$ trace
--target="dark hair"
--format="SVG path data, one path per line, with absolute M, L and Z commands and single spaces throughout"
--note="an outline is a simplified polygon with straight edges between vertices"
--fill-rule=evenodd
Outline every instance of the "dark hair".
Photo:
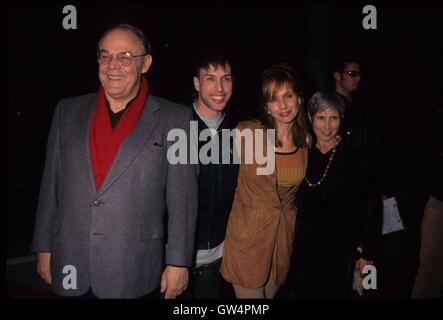
M 360 59 L 356 56 L 352 56 L 350 55 L 343 58 L 337 59 L 333 62 L 333 73 L 337 72 L 341 74 L 343 73 L 345 69 L 348 64 L 352 63 L 361 64 L 359 63 Z
M 307 104 L 307 112 L 312 118 L 316 113 L 321 112 L 328 108 L 331 108 L 335 110 L 339 113 L 340 118 L 342 118 L 344 114 L 345 110 L 345 104 L 342 98 L 333 91 L 318 91 L 310 98 Z
M 286 85 L 292 88 L 295 93 L 300 97 L 301 94 L 295 72 L 293 68 L 286 63 L 280 64 L 272 65 L 263 72 L 261 76 L 261 85 L 260 112 L 260 121 L 265 127 L 275 129 L 274 119 L 267 114 L 267 104 L 275 95 L 278 89 Z M 302 105 L 300 104 L 292 129 L 294 145 L 297 147 L 302 147 L 307 146 L 307 139 L 309 135 L 308 122 L 306 118 L 306 114 Z M 276 145 L 280 147 L 281 143 L 276 139 Z
M 132 25 L 128 24 L 119 24 L 114 26 L 113 26 L 108 29 L 103 33 L 98 42 L 98 51 L 100 51 L 102 42 L 106 35 L 112 31 L 117 30 L 123 30 L 128 31 L 132 33 L 137 37 L 140 42 L 142 51 L 143 51 L 143 54 L 151 54 L 151 47 L 150 43 L 142 30 Z
M 215 69 L 219 66 L 225 67 L 229 65 L 231 68 L 231 72 L 233 69 L 232 62 L 232 58 L 230 54 L 226 49 L 219 47 L 207 47 L 205 48 L 200 48 L 200 49 L 195 56 L 194 61 L 194 76 L 199 78 L 200 70 L 203 69 L 208 69 L 212 65 Z

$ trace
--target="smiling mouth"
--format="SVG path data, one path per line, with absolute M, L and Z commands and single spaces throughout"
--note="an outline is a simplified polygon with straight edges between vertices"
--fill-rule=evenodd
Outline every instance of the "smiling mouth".
M 286 111 L 288 112 L 279 113 L 280 116 L 282 117 L 286 117 L 292 112 L 290 111 Z
M 214 95 L 210 97 L 217 103 L 220 103 L 224 101 L 225 96 L 221 95 Z
M 124 77 L 120 75 L 107 75 L 107 78 L 110 80 L 122 80 Z

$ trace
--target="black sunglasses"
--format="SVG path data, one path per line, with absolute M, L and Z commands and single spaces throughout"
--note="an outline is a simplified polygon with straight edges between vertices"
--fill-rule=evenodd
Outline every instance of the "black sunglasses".
M 348 74 L 349 76 L 354 78 L 355 77 L 359 76 L 362 77 L 362 73 L 359 71 L 353 70 L 349 70 L 351 71 L 345 71 L 344 73 Z

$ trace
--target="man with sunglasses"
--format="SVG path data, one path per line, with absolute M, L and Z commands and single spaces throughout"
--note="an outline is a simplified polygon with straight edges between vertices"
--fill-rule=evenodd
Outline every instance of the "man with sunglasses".
M 355 62 L 351 62 L 345 61 L 342 65 L 341 63 L 335 71 L 334 69 L 335 91 L 344 98 L 347 103 L 351 103 L 353 96 L 359 89 L 359 84 L 361 80 L 361 73 L 359 64 Z
M 360 81 L 362 80 L 362 75 L 358 59 L 354 57 L 347 57 L 335 62 L 333 73 L 333 77 L 335 85 L 335 91 L 338 96 L 342 98 L 345 104 L 345 110 L 340 131 L 340 135 L 361 151 L 363 156 L 367 194 L 367 213 L 362 224 L 363 227 L 361 232 L 360 239 L 366 252 L 362 252 L 361 247 L 356 250 L 356 259 L 363 262 L 359 264 L 360 272 L 366 263 L 373 264 L 378 244 L 381 225 L 381 207 L 382 203 L 381 188 L 381 184 L 379 172 L 380 146 L 379 138 L 375 131 L 375 125 L 372 110 L 362 103 L 362 99 L 357 99 L 356 94 L 359 90 Z
M 367 113 L 361 104 L 361 101 L 355 101 L 354 96 L 358 92 L 360 83 L 362 76 L 359 64 L 355 58 L 347 58 L 339 61 L 334 66 L 334 70 L 333 75 L 335 87 L 334 87 L 336 94 L 342 98 L 346 107 L 343 122 L 341 128 L 341 134 L 344 136 L 348 136 L 355 145 L 365 150 L 369 132 Z
M 186 289 L 188 278 L 188 268 L 192 263 L 192 258 L 197 210 L 197 173 L 194 164 L 172 164 L 167 161 L 167 149 L 173 142 L 167 140 L 168 131 L 177 128 L 188 131 L 192 113 L 189 109 L 150 94 L 147 81 L 144 76 L 152 62 L 150 46 L 141 30 L 131 25 L 118 25 L 105 32 L 98 44 L 98 73 L 101 84 L 98 93 L 62 100 L 56 108 L 48 141 L 45 167 L 41 187 L 33 240 L 31 250 L 37 253 L 37 269 L 44 280 L 52 285 L 52 289 L 58 296 L 77 296 L 111 298 L 155 297 L 159 287 L 165 298 L 174 298 Z M 168 224 L 165 228 L 165 208 L 168 213 Z M 165 251 L 164 238 L 168 238 Z

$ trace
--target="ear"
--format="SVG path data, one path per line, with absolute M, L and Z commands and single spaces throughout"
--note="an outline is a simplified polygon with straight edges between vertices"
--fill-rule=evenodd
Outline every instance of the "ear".
M 200 83 L 199 78 L 195 77 L 193 78 L 194 86 L 194 87 L 198 93 L 200 90 Z
M 339 72 L 334 72 L 333 77 L 334 75 L 334 80 L 336 81 L 340 81 L 341 80 L 341 76 Z
M 142 71 L 143 74 L 147 72 L 149 69 L 152 63 L 152 55 L 148 55 L 146 56 L 145 56 L 143 60 Z

